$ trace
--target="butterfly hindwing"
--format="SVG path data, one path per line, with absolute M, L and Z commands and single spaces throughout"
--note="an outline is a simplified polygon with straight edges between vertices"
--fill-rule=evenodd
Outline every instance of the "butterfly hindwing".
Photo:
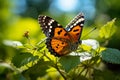
M 56 56 L 61 56 L 66 54 L 69 53 L 69 49 L 68 51 L 69 46 L 68 42 L 58 39 L 52 38 L 53 39 L 48 38 L 46 42 L 47 46 L 47 47 L 51 53 L 55 55 Z

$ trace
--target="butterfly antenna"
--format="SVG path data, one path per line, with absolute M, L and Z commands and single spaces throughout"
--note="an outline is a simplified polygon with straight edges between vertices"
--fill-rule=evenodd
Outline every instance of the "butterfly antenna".
M 89 34 L 98 28 L 96 27 L 93 28 L 93 29 L 88 32 L 88 33 L 83 36 L 84 38 Z

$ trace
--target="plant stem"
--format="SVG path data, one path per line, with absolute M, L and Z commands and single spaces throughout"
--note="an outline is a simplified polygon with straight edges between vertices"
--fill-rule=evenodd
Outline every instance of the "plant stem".
M 77 77 L 79 77 L 85 69 L 84 67 L 80 72 Z
M 55 66 L 53 66 L 60 74 L 64 79 L 64 80 L 68 80 L 67 79 L 63 73 L 62 73 L 58 67 L 57 63 L 56 61 Z M 49 59 L 51 62 L 52 60 L 45 54 L 45 50 L 44 53 L 45 57 Z
M 55 66 L 55 67 L 57 70 L 61 75 L 64 79 L 65 80 L 67 80 L 66 76 L 62 73 L 58 67 L 57 62 Z

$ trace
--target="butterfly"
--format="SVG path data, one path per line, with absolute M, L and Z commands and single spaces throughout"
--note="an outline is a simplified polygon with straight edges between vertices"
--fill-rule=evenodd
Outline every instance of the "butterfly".
M 39 23 L 43 31 L 47 38 L 46 40 L 46 44 L 49 51 L 52 54 L 56 56 L 63 56 L 68 54 L 73 51 L 75 51 L 78 47 L 79 44 L 81 44 L 81 40 L 80 39 L 81 35 L 84 22 L 84 15 L 81 13 L 80 13 L 65 27 L 67 28 L 63 28 L 62 25 L 61 25 L 56 21 L 53 19 L 47 16 L 39 15 L 38 20 Z

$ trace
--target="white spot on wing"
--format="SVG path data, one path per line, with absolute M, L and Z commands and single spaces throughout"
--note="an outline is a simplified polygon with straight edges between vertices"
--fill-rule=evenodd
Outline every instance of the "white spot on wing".
M 50 26 L 54 21 L 52 18 L 48 24 Z
M 42 24 L 45 25 L 45 23 Z
M 49 21 L 48 25 L 50 26 L 51 24 Z
M 44 16 L 43 18 L 45 21 L 46 17 L 46 16 Z
M 44 22 L 46 18 L 46 16 L 44 16 L 42 21 Z
M 77 23 L 72 24 L 75 26 L 76 26 Z
M 82 18 L 77 21 L 80 22 L 84 20 L 83 18 Z
M 60 26 L 60 24 L 56 24 L 59 26 Z
M 52 28 L 52 26 L 49 27 Z
M 75 27 L 79 22 L 84 21 L 84 18 L 80 18 L 80 19 L 76 21 L 77 22 L 73 24 Z M 83 24 L 82 25 L 83 27 Z M 74 26 L 72 26 L 72 27 L 73 27 Z
M 51 29 L 49 29 L 49 32 L 51 32 Z
M 68 30 L 69 32 L 71 28 L 69 28 Z
M 80 24 L 80 26 L 83 26 L 83 24 Z
M 74 26 L 72 25 L 69 27 L 72 28 Z

